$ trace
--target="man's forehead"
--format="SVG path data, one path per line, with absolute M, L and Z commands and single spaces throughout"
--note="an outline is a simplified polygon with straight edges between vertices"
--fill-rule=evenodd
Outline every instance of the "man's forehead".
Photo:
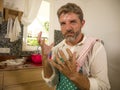
M 73 20 L 79 17 L 74 13 L 64 13 L 62 14 L 61 14 L 59 19 L 62 20 Z

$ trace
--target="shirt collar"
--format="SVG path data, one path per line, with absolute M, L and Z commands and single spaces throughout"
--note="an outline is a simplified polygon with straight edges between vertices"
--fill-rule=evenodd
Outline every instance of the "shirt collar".
M 77 44 L 77 46 L 83 45 L 84 44 L 87 37 L 84 35 L 82 41 Z

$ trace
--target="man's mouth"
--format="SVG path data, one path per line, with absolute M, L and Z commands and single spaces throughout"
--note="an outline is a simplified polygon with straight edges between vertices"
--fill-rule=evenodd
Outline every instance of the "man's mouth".
M 67 37 L 72 36 L 74 36 L 74 33 L 67 33 L 66 35 Z

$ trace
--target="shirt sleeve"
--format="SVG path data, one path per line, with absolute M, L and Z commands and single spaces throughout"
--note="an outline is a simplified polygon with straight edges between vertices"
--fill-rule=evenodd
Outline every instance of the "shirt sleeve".
M 94 46 L 92 53 L 92 58 L 90 62 L 90 75 L 89 79 L 90 85 L 90 90 L 110 90 L 110 85 L 108 77 L 108 73 L 107 62 L 107 58 L 105 49 L 103 45 L 99 42 L 97 42 Z
M 90 90 L 98 90 L 98 85 L 96 79 L 91 77 L 90 79 L 89 77 L 90 86 Z
M 57 70 L 51 65 L 53 72 L 52 76 L 50 78 L 46 78 L 44 77 L 44 73 L 42 69 L 42 77 L 48 85 L 49 86 L 51 87 L 56 85 L 58 82 L 58 77 L 59 79 L 57 72 Z

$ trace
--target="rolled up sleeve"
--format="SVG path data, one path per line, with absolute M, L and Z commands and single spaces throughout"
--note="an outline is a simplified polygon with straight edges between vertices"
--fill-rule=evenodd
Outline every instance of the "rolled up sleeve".
M 46 78 L 44 77 L 44 73 L 42 69 L 42 77 L 48 85 L 49 86 L 51 87 L 56 85 L 58 82 L 58 76 L 57 72 L 54 67 L 52 67 L 53 71 L 53 73 L 51 77 L 50 78 Z
M 96 79 L 92 78 L 88 78 L 90 83 L 90 90 L 98 90 L 98 85 Z
M 90 90 L 110 90 L 110 85 L 108 77 L 108 71 L 107 62 L 107 58 L 105 49 L 103 45 L 99 43 L 97 43 L 94 47 L 93 51 L 93 55 L 92 59 L 90 63 L 90 71 L 91 77 L 89 77 L 90 86 Z

